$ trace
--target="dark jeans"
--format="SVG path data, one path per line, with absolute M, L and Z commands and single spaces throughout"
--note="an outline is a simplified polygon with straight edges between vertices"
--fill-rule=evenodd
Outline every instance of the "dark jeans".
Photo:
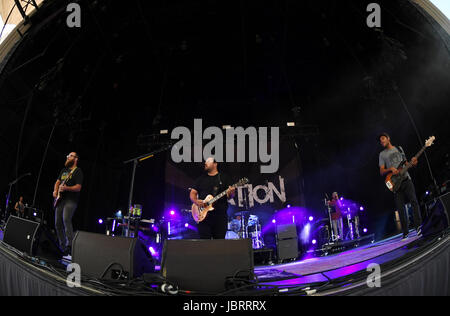
M 407 180 L 402 183 L 400 188 L 398 192 L 394 196 L 396 207 L 399 213 L 402 229 L 404 235 L 408 234 L 409 230 L 408 223 L 408 218 L 406 209 L 405 204 L 410 203 L 413 210 L 414 226 L 417 230 L 422 224 L 422 217 L 414 186 L 412 180 Z
M 208 214 L 204 221 L 201 222 L 197 225 L 200 239 L 225 239 L 228 228 L 228 217 L 226 213 L 220 213 L 212 214 L 217 210 L 214 210 Z
M 63 251 L 71 247 L 73 238 L 73 231 L 72 218 L 77 208 L 77 202 L 69 200 L 61 200 L 58 205 L 55 212 L 55 227 L 59 242 L 60 245 Z

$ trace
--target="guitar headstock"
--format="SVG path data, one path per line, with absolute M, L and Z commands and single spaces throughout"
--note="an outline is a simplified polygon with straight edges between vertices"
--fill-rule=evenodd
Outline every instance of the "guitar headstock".
M 243 178 L 239 180 L 236 184 L 236 186 L 243 186 L 249 183 L 249 179 L 247 178 Z
M 434 136 L 430 137 L 427 141 L 426 139 L 425 146 L 425 147 L 429 147 L 433 145 L 436 138 L 434 137 L 436 136 Z

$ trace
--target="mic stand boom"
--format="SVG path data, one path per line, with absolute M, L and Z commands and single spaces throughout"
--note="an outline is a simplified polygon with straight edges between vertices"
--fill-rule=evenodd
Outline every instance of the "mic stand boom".
M 141 162 L 148 159 L 153 157 L 154 155 L 168 150 L 172 148 L 172 144 L 168 145 L 170 146 L 166 146 L 161 149 L 155 151 L 126 161 L 125 160 L 124 164 L 128 164 L 133 163 L 132 177 L 130 186 L 130 190 L 128 204 L 128 211 L 132 207 L 132 203 L 134 190 L 135 177 L 136 173 L 137 165 Z M 129 213 L 129 217 L 127 227 L 126 237 L 128 237 L 130 224 L 130 214 Z
M 8 194 L 6 200 L 6 204 L 4 213 L 6 216 L 6 213 L 8 210 L 10 199 L 12 188 L 12 186 L 19 182 L 22 179 L 28 176 L 31 176 L 31 173 L 27 173 L 27 174 L 22 175 L 10 183 L 7 185 L 9 185 L 9 189 Z M 8 218 L 5 218 L 5 222 L 7 219 Z

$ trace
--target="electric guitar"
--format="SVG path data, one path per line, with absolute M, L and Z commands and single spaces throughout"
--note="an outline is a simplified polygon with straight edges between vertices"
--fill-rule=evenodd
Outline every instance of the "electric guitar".
M 387 187 L 391 192 L 396 193 L 397 193 L 402 183 L 408 178 L 407 176 L 407 172 L 413 165 L 409 163 L 406 162 L 408 161 L 403 161 L 398 169 L 399 173 L 395 175 L 391 172 L 386 176 L 385 183 Z M 435 140 L 435 136 L 431 136 L 425 143 L 425 146 L 413 157 L 418 158 L 419 158 L 428 147 L 432 146 Z
M 77 168 L 74 168 L 68 175 L 64 181 L 60 184 L 60 187 L 66 185 L 66 184 L 72 177 L 74 173 Z M 59 203 L 59 202 L 61 199 L 61 193 L 58 189 L 58 194 L 54 201 L 53 206 L 55 210 Z
M 208 213 L 209 212 L 214 210 L 213 204 L 222 198 L 227 195 L 227 193 L 228 189 L 214 197 L 212 195 L 208 195 L 203 201 L 207 205 L 204 207 L 199 207 L 195 204 L 192 205 L 192 207 L 191 212 L 194 220 L 198 223 L 202 222 L 206 217 Z M 237 187 L 242 186 L 248 183 L 250 181 L 246 178 L 242 178 L 240 181 L 231 186 L 236 188 Z

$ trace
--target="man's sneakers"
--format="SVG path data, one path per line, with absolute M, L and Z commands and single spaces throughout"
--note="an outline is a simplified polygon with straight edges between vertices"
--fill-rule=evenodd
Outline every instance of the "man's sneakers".
M 70 254 L 69 254 L 65 256 L 64 255 L 63 260 L 68 261 L 70 261 L 71 263 L 72 259 L 72 258 Z
M 403 234 L 403 236 L 401 240 L 402 241 L 406 241 L 408 239 L 409 235 L 410 234 Z
M 418 226 L 420 227 L 416 228 L 417 237 L 419 238 L 423 237 L 422 230 L 422 226 Z M 409 234 L 403 234 L 403 236 L 401 240 L 401 241 L 405 241 L 409 238 Z
M 71 247 L 67 247 L 63 253 L 67 255 L 63 256 L 63 260 L 68 261 L 72 262 L 70 261 L 72 261 L 71 252 Z
M 422 236 L 423 238 L 422 230 L 422 226 L 420 226 L 416 229 L 417 235 L 417 237 L 421 238 Z

